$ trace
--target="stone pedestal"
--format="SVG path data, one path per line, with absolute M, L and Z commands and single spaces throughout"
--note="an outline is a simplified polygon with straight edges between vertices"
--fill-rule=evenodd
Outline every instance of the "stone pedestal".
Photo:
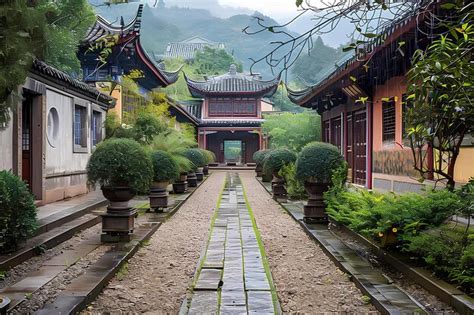
M 204 177 L 203 169 L 202 171 L 200 170 L 199 170 L 195 173 L 196 175 L 196 177 L 198 182 L 203 181 Z
M 278 199 L 286 199 L 287 197 L 287 193 L 286 189 L 284 185 L 285 184 L 285 180 L 283 178 L 276 176 L 274 176 L 272 182 L 272 187 L 273 197 L 275 200 Z
M 325 210 L 326 204 L 325 206 L 323 195 L 329 188 L 329 183 L 317 183 L 305 182 L 305 188 L 309 196 L 308 200 L 307 205 L 304 206 L 304 218 L 305 222 L 312 222 L 316 221 L 325 223 L 328 222 L 328 216 Z
M 134 221 L 136 214 L 136 209 L 134 209 L 129 206 L 129 202 L 135 195 L 129 187 L 101 187 L 102 191 L 105 198 L 109 199 L 109 205 L 106 213 L 102 215 L 102 229 L 101 242 L 127 242 L 131 240 L 131 235 L 134 229 Z
M 186 181 L 175 181 L 177 182 L 173 183 L 173 192 L 177 194 L 181 194 L 186 192 L 188 189 L 188 182 Z
M 187 175 L 187 180 L 189 187 L 197 187 L 197 183 L 198 181 L 195 172 L 189 172 Z
M 163 212 L 164 209 L 168 207 L 168 193 L 165 188 L 159 187 L 151 187 L 150 190 L 149 201 L 150 199 L 150 210 L 154 210 L 156 212 Z
M 258 177 L 262 177 L 263 173 L 263 166 L 261 164 L 257 164 L 255 170 L 257 178 Z
M 205 176 L 209 175 L 209 166 L 207 165 L 203 167 L 203 173 Z

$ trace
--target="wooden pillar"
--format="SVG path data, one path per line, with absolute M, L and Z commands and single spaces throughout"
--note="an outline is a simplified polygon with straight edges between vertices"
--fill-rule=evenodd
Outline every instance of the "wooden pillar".
M 367 152 L 366 157 L 366 187 L 371 190 L 372 186 L 372 163 L 373 141 L 373 103 L 371 99 L 367 104 L 366 108 L 367 112 L 367 121 L 366 125 L 367 131 L 367 143 L 366 148 Z

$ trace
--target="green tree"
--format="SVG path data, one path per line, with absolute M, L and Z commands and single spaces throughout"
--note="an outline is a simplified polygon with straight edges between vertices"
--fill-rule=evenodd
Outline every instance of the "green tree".
M 270 99 L 274 104 L 274 106 L 278 111 L 293 112 L 298 113 L 303 111 L 303 108 L 295 104 L 289 100 L 288 95 L 286 90 L 286 86 L 282 85 L 280 85 L 275 93 Z
M 307 143 L 320 140 L 321 136 L 321 123 L 319 115 L 310 111 L 306 111 L 301 113 L 292 113 L 270 114 L 265 117 L 265 121 L 262 126 L 265 134 L 269 137 L 271 148 L 282 148 L 286 147 L 298 153 Z
M 467 7 L 457 10 L 457 16 L 462 16 L 459 20 L 448 25 L 449 32 L 433 42 L 426 51 L 418 50 L 414 55 L 414 65 L 408 74 L 409 78 L 409 95 L 407 99 L 411 104 L 407 114 L 407 123 L 416 170 L 424 177 L 428 173 L 433 172 L 438 176 L 447 180 L 448 188 L 453 189 L 455 184 L 454 177 L 454 171 L 461 144 L 466 134 L 472 131 L 474 123 L 473 87 L 474 69 L 472 64 L 474 37 L 473 12 Z M 429 150 L 425 150 L 427 146 L 434 149 L 434 166 L 432 170 L 427 162 Z
M 213 48 L 209 47 L 205 47 L 203 51 L 198 51 L 195 56 L 194 62 L 195 66 L 195 73 L 203 75 L 216 75 L 224 73 L 228 71 L 231 64 L 236 64 L 238 72 L 242 72 L 243 67 L 241 63 L 223 49 Z
M 25 81 L 28 72 L 35 57 L 43 59 L 50 64 L 68 73 L 79 72 L 80 66 L 76 56 L 77 46 L 87 29 L 94 22 L 94 14 L 87 0 L 64 0 L 60 1 L 44 0 L 35 1 L 19 0 L 7 0 L 0 6 L 0 36 L 2 43 L 0 50 L 0 126 L 5 126 L 9 121 L 13 100 L 19 97 L 16 92 L 17 87 Z

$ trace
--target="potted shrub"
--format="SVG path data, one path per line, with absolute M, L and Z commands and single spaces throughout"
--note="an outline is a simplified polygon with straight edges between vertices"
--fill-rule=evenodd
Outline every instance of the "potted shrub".
M 287 196 L 287 192 L 284 186 L 285 182 L 284 178 L 278 174 L 283 166 L 290 164 L 295 162 L 297 157 L 295 153 L 288 149 L 276 149 L 269 152 L 266 156 L 263 167 L 263 174 L 271 174 L 273 178 L 272 183 L 272 190 L 274 199 L 280 198 L 284 198 Z
M 177 164 L 173 158 L 169 153 L 158 150 L 151 153 L 151 158 L 153 166 L 153 181 L 150 190 L 150 209 L 154 209 L 156 211 L 161 211 L 168 206 L 168 195 L 167 188 L 171 181 L 179 177 L 179 169 Z
M 129 241 L 134 228 L 134 218 L 137 211 L 128 206 L 129 200 L 133 198 L 136 193 L 146 193 L 150 186 L 153 176 L 153 166 L 149 155 L 142 146 L 134 140 L 128 139 L 110 139 L 99 144 L 91 156 L 87 168 L 88 181 L 91 185 L 99 184 L 103 193 L 105 198 L 109 200 L 109 205 L 107 208 L 107 213 L 102 216 L 102 229 L 103 233 L 101 237 L 102 241 L 106 242 Z
M 195 148 L 191 148 L 184 151 L 184 155 L 187 159 L 191 161 L 192 165 L 192 169 L 188 172 L 188 176 L 187 180 L 190 187 L 196 187 L 198 180 L 198 176 L 195 174 L 198 173 L 202 181 L 201 173 L 202 175 L 202 168 L 207 162 L 205 157 L 200 150 L 200 149 Z
M 257 178 L 258 177 L 262 177 L 262 181 L 267 182 L 271 180 L 271 177 L 268 181 L 268 176 L 264 176 L 263 172 L 263 168 L 264 162 L 266 155 L 272 150 L 268 150 L 264 149 L 266 150 L 261 150 L 257 151 L 253 154 L 253 158 L 256 163 L 256 167 L 255 169 Z
M 37 227 L 37 223 L 36 208 L 34 204 L 34 198 L 26 185 L 21 179 L 10 172 L 5 170 L 0 172 L 0 253 L 8 253 L 17 249 L 20 243 L 24 242 L 27 238 L 33 235 Z
M 336 169 L 344 166 L 345 162 L 337 147 L 331 144 L 320 142 L 313 142 L 306 145 L 301 152 L 296 163 L 296 175 L 297 179 L 304 183 L 305 188 L 309 196 L 308 202 L 304 209 L 304 218 L 306 221 L 317 220 L 327 222 L 328 216 L 325 210 L 325 204 L 323 200 L 323 195 L 328 189 L 331 182 L 332 173 Z
M 216 157 L 213 151 L 207 150 L 202 149 L 202 153 L 205 155 L 207 162 L 207 163 L 203 168 L 203 174 L 207 176 L 208 174 L 209 176 L 209 164 L 211 164 L 215 162 L 216 161 Z

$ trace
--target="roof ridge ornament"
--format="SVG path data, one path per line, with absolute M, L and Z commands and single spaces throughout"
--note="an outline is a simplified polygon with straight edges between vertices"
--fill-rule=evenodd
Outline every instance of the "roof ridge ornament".
M 229 68 L 229 74 L 232 75 L 236 75 L 237 73 L 237 68 L 235 64 L 231 64 Z

